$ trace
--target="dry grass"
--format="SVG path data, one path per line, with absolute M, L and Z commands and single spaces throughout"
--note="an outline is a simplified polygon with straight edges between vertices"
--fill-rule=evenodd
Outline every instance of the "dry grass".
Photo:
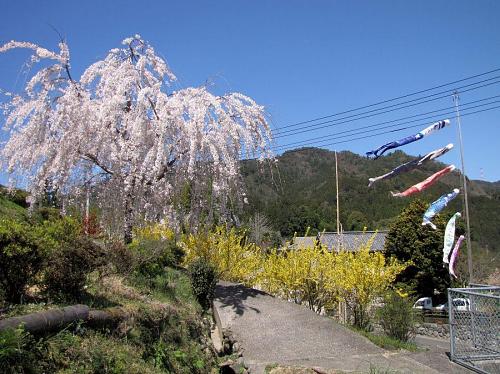
M 285 366 L 275 366 L 269 365 L 271 366 L 266 367 L 266 373 L 271 374 L 339 374 L 344 372 L 337 370 L 332 369 L 314 368 L 299 367 Z

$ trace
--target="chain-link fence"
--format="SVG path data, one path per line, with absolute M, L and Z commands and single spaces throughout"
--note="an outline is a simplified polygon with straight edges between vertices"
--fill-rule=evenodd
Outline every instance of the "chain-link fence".
M 472 285 L 468 288 L 453 288 L 448 290 L 448 298 L 450 333 L 450 350 L 451 360 L 468 368 L 481 373 L 500 373 L 500 286 Z

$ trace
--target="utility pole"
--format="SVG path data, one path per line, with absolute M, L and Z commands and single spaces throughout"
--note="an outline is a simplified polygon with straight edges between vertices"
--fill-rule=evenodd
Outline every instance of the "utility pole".
M 339 211 L 339 193 L 338 174 L 338 168 L 337 157 L 337 153 L 335 150 L 335 161 L 336 181 L 336 210 L 337 218 L 336 216 L 337 230 L 337 236 L 341 235 L 340 234 L 340 221 L 339 216 L 340 218 Z
M 459 95 L 456 90 L 453 95 L 453 99 L 455 104 L 456 116 L 458 126 L 458 130 L 460 145 L 460 149 L 462 172 L 462 184 L 464 195 L 464 201 L 466 221 L 466 225 L 467 233 L 466 237 L 467 247 L 468 264 L 469 280 L 469 284 L 473 282 L 472 257 L 472 252 L 470 234 L 470 224 L 469 215 L 468 200 L 467 185 L 464 162 L 464 156 L 462 134 L 461 125 L 461 121 L 459 109 Z
M 335 161 L 336 183 L 336 209 L 337 243 L 337 250 L 340 251 L 340 232 L 341 228 L 340 221 L 339 198 L 339 194 L 338 171 L 338 166 L 337 153 L 335 149 Z M 339 301 L 338 308 L 338 313 L 340 321 L 344 324 L 347 323 L 347 311 L 345 302 Z

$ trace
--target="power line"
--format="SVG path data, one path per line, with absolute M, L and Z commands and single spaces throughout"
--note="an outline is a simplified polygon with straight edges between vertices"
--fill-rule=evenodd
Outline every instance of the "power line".
M 449 112 L 439 113 L 446 110 L 454 109 L 456 107 L 452 106 L 451 107 L 443 108 L 423 113 L 405 117 L 403 117 L 393 120 L 381 122 L 374 124 L 360 127 L 331 134 L 310 138 L 305 140 L 297 141 L 274 147 L 274 149 L 286 148 L 295 144 L 301 144 L 321 139 L 322 142 L 342 134 L 346 134 L 364 129 L 376 128 L 368 131 L 374 131 L 386 128 L 389 128 L 425 120 L 440 119 L 454 113 L 453 111 Z M 462 104 L 462 108 L 476 103 L 485 101 L 500 97 L 500 95 L 496 95 L 490 97 L 477 100 Z M 469 110 L 471 109 L 485 106 L 500 102 L 499 100 L 487 103 L 470 107 Z M 407 119 L 421 117 L 433 113 L 437 113 L 435 115 L 404 122 L 399 122 Z M 379 127 L 382 125 L 393 123 L 398 122 L 396 125 Z
M 353 138 L 321 145 L 323 147 L 329 147 L 338 144 L 340 144 L 357 140 L 361 140 L 364 139 L 397 132 L 405 130 L 422 126 L 422 123 L 417 125 L 413 125 L 391 130 L 369 135 L 358 137 Z M 478 114 L 500 108 L 500 105 L 494 107 L 476 111 L 464 114 L 461 114 L 461 117 Z M 307 146 L 311 146 L 315 144 L 314 142 L 310 143 L 305 143 L 301 145 L 303 147 Z M 451 117 L 452 119 L 456 118 L 455 116 Z M 283 151 L 290 150 L 288 149 L 284 149 Z M 297 146 L 293 147 L 297 149 Z M 356 134 L 350 134 L 353 135 L 358 135 Z
M 318 123 L 306 126 L 303 126 L 297 129 L 286 130 L 277 134 L 273 133 L 275 139 L 278 138 L 290 136 L 314 130 L 341 125 L 347 123 L 380 115 L 415 106 L 449 97 L 449 90 L 448 90 L 412 100 L 380 108 L 373 110 L 352 115 L 333 120 Z M 500 83 L 500 79 L 498 81 L 487 83 L 477 87 L 473 87 L 459 91 L 462 93 L 479 89 L 496 84 Z M 468 87 L 494 79 L 500 78 L 500 75 L 492 78 L 464 86 L 452 90 L 456 90 Z M 380 111 L 388 108 L 393 108 L 385 111 Z M 366 116 L 358 117 L 364 114 L 368 114 Z M 439 97 L 434 97 L 437 95 L 443 95 Z M 419 100 L 423 100 L 424 101 L 415 102 Z M 432 100 L 427 98 L 433 97 Z M 378 111 L 378 113 L 372 113 Z
M 499 71 L 500 71 L 500 67 L 486 72 L 467 77 L 454 81 L 443 84 L 426 89 L 407 94 L 397 97 L 385 100 L 375 103 L 340 112 L 320 117 L 283 126 L 280 128 L 285 128 L 292 127 L 313 122 L 340 115 L 354 112 L 360 110 L 365 109 L 387 103 L 395 101 L 416 95 L 427 92 L 454 84 L 462 82 L 483 76 Z
M 349 130 L 344 132 L 338 133 L 340 134 L 348 132 L 352 132 L 351 134 L 343 135 L 336 137 L 339 138 L 343 138 L 364 133 L 368 133 L 384 129 L 396 127 L 405 124 L 412 123 L 426 119 L 426 118 L 415 120 L 382 127 L 364 131 L 353 132 L 360 129 L 353 130 Z M 321 140 L 313 142 L 308 143 L 307 141 L 299 142 L 295 142 L 296 145 L 305 144 L 319 144 L 329 140 L 334 136 L 332 135 L 327 137 L 328 139 Z M 451 111 L 440 115 L 435 115 L 427 118 L 437 120 L 452 114 L 455 112 Z M 402 128 L 405 129 L 417 127 L 420 127 L 428 124 L 428 122 L 424 122 L 413 126 Z M 484 106 L 489 105 L 496 103 L 500 103 L 500 101 L 495 101 L 490 103 L 480 105 L 469 108 L 470 109 Z M 294 144 L 290 144 L 281 147 L 284 148 Z

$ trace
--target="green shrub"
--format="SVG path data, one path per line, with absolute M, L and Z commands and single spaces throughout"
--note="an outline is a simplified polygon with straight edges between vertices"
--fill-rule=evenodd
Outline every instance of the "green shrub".
M 127 339 L 132 343 L 146 347 L 143 356 L 145 360 L 154 362 L 154 366 L 170 373 L 187 373 L 191 374 L 208 372 L 207 367 L 211 366 L 209 357 L 204 355 L 199 344 L 200 338 L 203 334 L 203 328 L 196 316 L 182 311 L 173 309 L 167 310 L 152 310 L 148 308 L 141 308 L 134 333 Z
M 414 317 L 412 307 L 412 303 L 410 299 L 401 296 L 395 292 L 391 292 L 386 296 L 384 305 L 378 312 L 379 321 L 386 334 L 390 337 L 397 339 L 403 342 L 407 341 L 415 334 L 414 325 Z
M 116 339 L 106 334 L 89 330 L 81 334 L 73 334 L 67 331 L 62 331 L 44 341 L 44 351 L 39 364 L 44 373 L 77 373 L 144 374 L 160 373 L 161 371 L 154 368 L 152 364 L 143 360 L 141 356 L 143 352 L 142 347 L 132 345 L 121 339 Z
M 45 220 L 34 228 L 38 237 L 42 240 L 47 251 L 53 251 L 58 249 L 65 243 L 69 243 L 75 241 L 80 235 L 81 230 L 79 222 L 75 219 L 71 217 L 65 217 L 55 216 Z
M 0 220 L 0 288 L 6 301 L 16 303 L 20 303 L 28 285 L 32 284 L 37 273 L 40 269 L 43 261 L 43 255 L 41 246 L 41 242 L 34 233 L 32 228 L 26 224 L 7 219 Z
M 162 274 L 167 266 L 174 267 L 179 265 L 183 258 L 184 252 L 177 245 L 174 240 L 164 239 L 142 239 L 134 241 L 130 244 L 130 248 L 133 252 L 135 259 L 135 269 L 141 274 L 152 278 Z
M 16 189 L 10 190 L 4 186 L 0 186 L 0 196 L 1 196 L 14 203 L 24 208 L 28 208 L 29 207 L 29 203 L 27 203 L 26 198 L 27 198 L 29 194 L 25 191 L 20 189 Z
M 46 207 L 38 207 L 31 213 L 32 218 L 32 222 L 33 220 L 39 222 L 50 221 L 52 222 L 61 219 L 61 212 L 60 210 L 56 208 Z
M 122 274 L 129 274 L 133 270 L 137 260 L 134 256 L 133 250 L 126 245 L 121 241 L 113 241 L 105 245 L 107 264 L 108 269 L 103 269 L 106 273 L 106 270 L 117 273 Z
M 44 271 L 43 281 L 47 294 L 56 298 L 78 298 L 84 289 L 88 274 L 104 264 L 106 259 L 103 250 L 93 241 L 86 237 L 78 237 L 70 241 L 62 243 L 60 247 L 52 252 L 49 256 Z
M 215 288 L 217 281 L 216 269 L 206 260 L 204 258 L 200 258 L 191 263 L 188 270 L 194 294 L 201 306 L 205 310 L 209 308 L 214 297 Z
M 0 331 L 0 370 L 4 373 L 36 373 L 36 346 L 35 342 L 31 336 L 21 328 Z

